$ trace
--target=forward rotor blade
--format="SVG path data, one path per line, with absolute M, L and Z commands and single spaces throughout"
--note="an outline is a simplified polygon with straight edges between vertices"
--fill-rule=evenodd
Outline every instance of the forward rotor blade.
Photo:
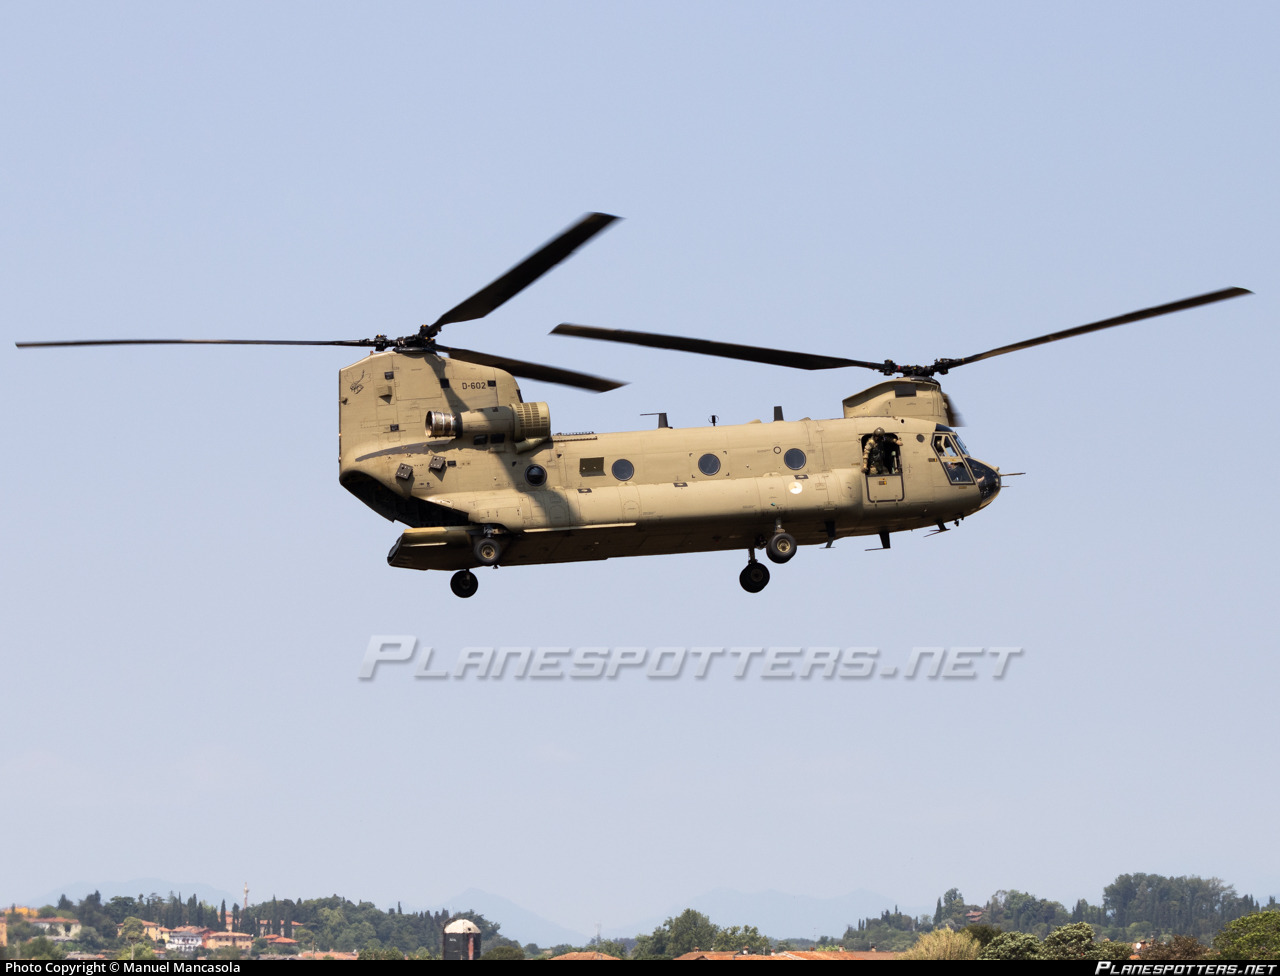
M 947 425 L 953 427 L 961 427 L 965 426 L 964 420 L 953 400 L 949 395 L 943 392 L 942 396 L 945 408 L 947 420 Z
M 960 359 L 945 361 L 947 368 L 979 361 L 1012 352 L 1088 333 L 1242 296 L 1252 294 L 1248 289 L 1233 287 L 1153 307 L 1000 347 Z
M 184 344 L 282 345 L 303 346 L 345 346 L 368 347 L 376 345 L 373 339 L 349 340 L 282 340 L 216 339 L 115 339 L 113 340 L 93 340 L 18 342 L 14 344 L 19 348 L 97 346 L 142 345 Z
M 884 364 L 827 356 L 685 337 L 624 330 L 607 329 L 564 323 L 553 329 L 551 334 L 571 336 L 688 352 L 774 365 L 811 370 L 829 369 L 854 366 L 883 370 Z
M 453 358 L 478 365 L 494 367 L 520 377 L 585 389 L 596 392 L 607 392 L 627 384 L 623 382 L 560 368 L 469 350 L 437 345 L 436 349 L 446 352 Z
M 589 213 L 578 222 L 484 288 L 445 313 L 429 327 L 432 335 L 445 324 L 477 319 L 485 316 L 513 297 L 619 218 L 615 216 L 601 213 Z

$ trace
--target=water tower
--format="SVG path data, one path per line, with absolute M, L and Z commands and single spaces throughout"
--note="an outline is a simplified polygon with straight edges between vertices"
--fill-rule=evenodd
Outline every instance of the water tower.
M 467 918 L 458 918 L 447 924 L 444 929 L 443 960 L 470 960 L 479 959 L 481 952 L 481 937 L 479 927 Z

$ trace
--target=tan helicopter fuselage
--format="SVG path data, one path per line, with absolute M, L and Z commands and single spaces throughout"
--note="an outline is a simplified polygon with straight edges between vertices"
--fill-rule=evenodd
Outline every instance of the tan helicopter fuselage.
M 843 418 L 604 433 L 551 433 L 547 404 L 523 402 L 515 378 L 502 370 L 420 352 L 377 352 L 339 372 L 340 483 L 377 512 L 409 526 L 387 558 L 392 566 L 459 571 L 479 564 L 472 546 L 485 535 L 501 542 L 503 566 L 759 547 L 778 530 L 790 533 L 800 545 L 928 527 L 964 518 L 990 503 L 1000 486 L 996 470 L 970 457 L 949 427 L 943 393 L 932 379 L 904 378 L 885 381 L 845 400 Z M 878 428 L 894 438 L 897 470 L 864 471 L 864 446 Z

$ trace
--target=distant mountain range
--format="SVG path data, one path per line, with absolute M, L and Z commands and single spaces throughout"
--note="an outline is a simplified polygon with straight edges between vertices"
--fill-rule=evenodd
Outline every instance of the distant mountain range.
M 587 933 L 572 930 L 528 910 L 505 898 L 477 889 L 468 889 L 460 894 L 435 907 L 456 912 L 474 910 L 500 925 L 500 934 L 522 944 L 535 943 L 542 948 L 563 944 L 582 945 L 594 937 L 594 931 Z
M 749 925 L 774 938 L 817 938 L 822 935 L 841 938 L 847 926 L 861 918 L 877 916 L 896 905 L 893 899 L 880 893 L 859 889 L 844 895 L 828 898 L 794 895 L 772 890 L 752 893 L 723 889 L 715 889 L 673 907 L 666 913 L 636 920 L 626 925 L 605 927 L 602 933 L 605 938 L 631 937 L 651 932 L 669 918 L 691 908 L 703 913 L 719 926 Z M 472 909 L 501 924 L 501 933 L 524 944 L 534 942 L 543 947 L 565 943 L 579 945 L 588 941 L 595 932 L 575 931 L 543 917 L 504 898 L 476 889 L 469 889 L 441 906 L 456 911 Z M 933 907 L 898 905 L 899 910 L 911 915 L 932 914 Z
M 860 888 L 844 895 L 826 898 L 790 894 L 774 890 L 746 893 L 725 889 L 715 889 L 689 901 L 684 907 L 692 907 L 722 927 L 753 925 L 762 933 L 777 939 L 794 938 L 816 939 L 825 934 L 837 939 L 844 934 L 846 927 L 861 918 L 876 917 L 895 906 L 895 900 L 888 896 Z M 898 904 L 899 911 L 909 915 L 933 914 L 934 906 L 923 907 Z

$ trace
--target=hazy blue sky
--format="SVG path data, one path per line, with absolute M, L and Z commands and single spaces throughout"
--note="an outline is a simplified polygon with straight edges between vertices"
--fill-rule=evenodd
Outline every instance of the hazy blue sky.
M 714 887 L 832 897 L 862 887 L 917 905 L 956 885 L 972 900 L 1012 886 L 1071 903 L 1130 871 L 1219 876 L 1260 897 L 1280 893 L 1275 841 L 1277 455 L 1270 431 L 1276 400 L 1278 6 L 1271 4 L 1073 3 L 4 4 L 1 8 L 0 379 L 6 392 L 0 605 L 3 623 L 0 901 L 24 898 L 72 878 L 176 877 L 254 893 L 430 904 L 470 887 L 493 891 L 582 932 L 651 915 Z M 462 299 L 589 209 L 628 218 L 486 321 L 450 326 L 444 341 L 632 380 L 607 396 L 525 382 L 525 398 L 549 400 L 556 430 L 641 428 L 661 409 L 677 424 L 840 414 L 840 399 L 877 379 L 851 370 L 811 374 L 545 336 L 560 321 L 696 335 L 876 360 L 950 357 L 1234 284 L 1257 295 L 971 366 L 945 378 L 975 455 L 1024 476 L 956 533 L 900 536 L 887 554 L 853 541 L 800 553 L 758 597 L 739 589 L 740 553 L 487 572 L 473 601 L 452 598 L 446 576 L 389 569 L 383 557 L 399 533 L 336 484 L 336 370 L 359 356 L 333 349 L 171 348 L 16 351 L 13 339 L 155 336 L 329 338 L 408 333 Z M 391 666 L 366 683 L 356 676 L 370 634 L 415 634 L 450 656 L 466 645 L 867 645 L 897 663 L 922 645 L 1025 647 L 1003 681 L 932 681 L 422 682 Z

